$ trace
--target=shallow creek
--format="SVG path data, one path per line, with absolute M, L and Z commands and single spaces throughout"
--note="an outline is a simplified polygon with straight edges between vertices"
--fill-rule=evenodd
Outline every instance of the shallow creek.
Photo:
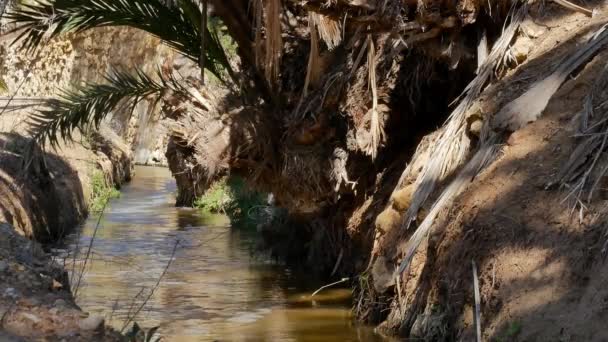
M 135 319 L 143 328 L 157 326 L 166 341 L 387 341 L 374 333 L 371 328 L 357 325 L 353 322 L 350 311 L 350 291 L 346 289 L 327 289 L 311 299 L 310 294 L 322 284 L 305 274 L 298 274 L 253 251 L 256 243 L 254 233 L 231 228 L 225 217 L 207 217 L 196 210 L 174 207 L 176 186 L 168 170 L 163 168 L 138 167 L 133 181 L 122 189 L 122 197 L 110 201 L 96 231 L 98 216 L 92 215 L 79 231 L 68 237 L 63 245 L 55 250 L 56 258 L 65 264 L 71 273 L 72 286 L 76 285 L 89 250 L 86 268 L 77 291 L 77 303 L 85 311 L 105 316 L 108 323 L 120 330 L 127 319 L 150 297 Z M 156 285 L 164 271 L 161 281 Z

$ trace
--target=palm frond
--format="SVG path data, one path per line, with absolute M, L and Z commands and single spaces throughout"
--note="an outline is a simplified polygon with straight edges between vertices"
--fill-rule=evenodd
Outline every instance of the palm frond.
M 8 90 L 8 87 L 6 83 L 2 77 L 0 75 L 0 92 L 4 92 Z
M 201 27 L 200 23 L 201 13 L 195 0 L 179 0 L 172 2 L 157 0 L 36 0 L 30 3 L 23 3 L 5 15 L 10 22 L 16 24 L 15 32 L 19 32 L 13 43 L 19 43 L 21 48 L 30 51 L 36 48 L 44 41 L 69 32 L 80 32 L 97 27 L 126 26 L 142 30 L 159 38 L 166 44 L 194 61 L 198 61 L 201 53 L 200 38 Z M 221 79 L 220 65 L 233 77 L 232 69 L 219 41 L 206 27 L 204 31 L 206 43 L 205 65 L 208 70 Z
M 159 80 L 155 80 L 138 69 L 134 73 L 118 70 L 111 71 L 105 78 L 107 83 L 103 84 L 88 83 L 73 90 L 65 91 L 60 98 L 49 100 L 43 108 L 36 111 L 30 118 L 30 135 L 38 142 L 42 144 L 48 142 L 53 146 L 57 145 L 59 138 L 71 141 L 73 132 L 76 128 L 84 128 L 90 125 L 97 128 L 102 120 L 113 110 L 126 101 L 130 101 L 133 106 L 143 99 L 152 96 L 159 98 L 168 90 L 181 91 L 182 89 L 175 79 L 163 79 L 159 71 Z

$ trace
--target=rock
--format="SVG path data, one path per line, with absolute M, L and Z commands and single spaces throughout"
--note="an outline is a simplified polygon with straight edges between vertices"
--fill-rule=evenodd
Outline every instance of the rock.
M 51 289 L 55 291 L 58 291 L 62 289 L 63 288 L 63 284 L 54 279 L 52 279 Z
M 384 293 L 387 289 L 395 284 L 393 275 L 394 269 L 394 265 L 388 262 L 386 258 L 382 256 L 379 256 L 374 263 L 371 271 L 373 279 L 373 283 L 375 290 L 379 293 Z
M 66 307 L 66 303 L 67 304 L 65 300 L 61 299 L 56 299 L 53 305 L 53 306 L 61 308 L 62 307 Z
M 5 260 L 0 260 L 0 273 L 4 273 L 5 272 L 9 269 L 9 265 L 8 262 L 4 261 Z
M 35 315 L 28 313 L 22 313 L 22 316 L 35 323 L 39 323 L 41 320 L 40 318 Z
M 89 317 L 82 319 L 79 323 L 79 328 L 84 331 L 96 331 L 101 330 L 103 329 L 105 324 L 105 320 L 102 316 L 96 315 L 90 315 Z
M 19 297 L 19 294 L 18 294 L 16 289 L 14 288 L 6 288 L 3 294 L 1 295 L 5 298 L 10 298 L 15 299 Z

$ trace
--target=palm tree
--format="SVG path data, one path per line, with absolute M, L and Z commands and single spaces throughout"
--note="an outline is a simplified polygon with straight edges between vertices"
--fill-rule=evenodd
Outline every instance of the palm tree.
M 4 16 L 17 26 L 13 31 L 18 33 L 13 43 L 21 49 L 29 52 L 37 48 L 44 40 L 54 38 L 69 32 L 80 32 L 94 28 L 112 26 L 126 26 L 142 30 L 156 37 L 185 57 L 200 64 L 225 84 L 237 84 L 238 76 L 232 67 L 218 36 L 218 31 L 206 27 L 201 30 L 202 14 L 199 4 L 196 0 L 163 1 L 159 0 L 40 0 L 30 3 L 22 3 Z M 49 139 L 52 144 L 57 143 L 57 137 L 70 138 L 72 129 L 91 123 L 97 126 L 106 114 L 125 101 L 136 103 L 146 97 L 160 97 L 169 90 L 184 92 L 177 79 L 159 72 L 153 77 L 138 70 L 131 72 L 115 70 L 106 74 L 106 84 L 88 83 L 75 89 L 66 89 L 60 98 L 49 102 L 48 108 L 39 111 L 33 116 L 32 135 L 38 141 L 43 143 Z M 205 50 L 201 52 L 201 34 L 204 34 Z M 200 61 L 203 54 L 205 61 Z

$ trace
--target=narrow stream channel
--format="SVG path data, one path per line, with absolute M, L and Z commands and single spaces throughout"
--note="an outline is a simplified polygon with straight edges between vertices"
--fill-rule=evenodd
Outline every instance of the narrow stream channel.
M 174 207 L 176 186 L 168 170 L 163 168 L 138 167 L 133 181 L 122 189 L 121 197 L 110 202 L 95 233 L 98 217 L 91 215 L 80 231 L 68 237 L 63 247 L 55 250 L 56 258 L 66 262 L 66 268 L 71 271 L 72 283 L 76 284 L 93 236 L 92 248 L 77 293 L 77 303 L 86 311 L 105 316 L 108 323 L 120 330 L 125 322 L 147 298 L 165 269 L 166 273 L 153 294 L 135 319 L 140 326 L 149 328 L 158 325 L 165 341 L 387 341 L 374 333 L 371 328 L 354 324 L 350 312 L 350 291 L 346 289 L 329 289 L 316 296 L 314 302 L 309 299 L 310 294 L 322 284 L 304 274 L 296 274 L 289 269 L 253 252 L 256 244 L 254 234 L 231 228 L 227 219 L 220 217 L 206 217 L 196 210 Z M 77 250 L 75 262 L 72 258 Z

